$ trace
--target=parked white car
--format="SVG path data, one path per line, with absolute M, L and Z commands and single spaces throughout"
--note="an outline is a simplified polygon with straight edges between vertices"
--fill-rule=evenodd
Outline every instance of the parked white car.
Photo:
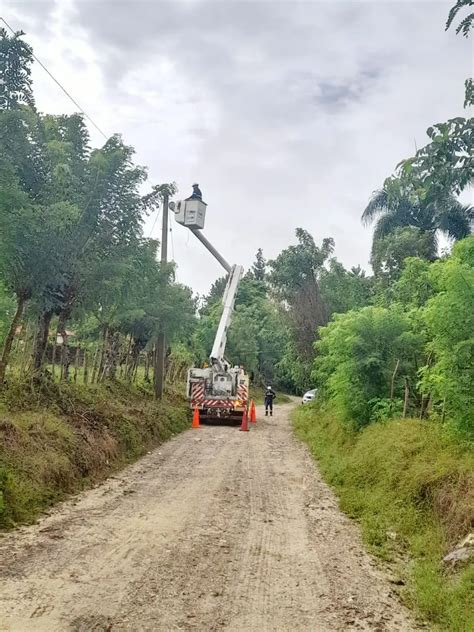
M 303 395 L 302 404 L 304 404 L 309 403 L 315 400 L 317 393 L 317 389 L 313 389 L 308 391 Z

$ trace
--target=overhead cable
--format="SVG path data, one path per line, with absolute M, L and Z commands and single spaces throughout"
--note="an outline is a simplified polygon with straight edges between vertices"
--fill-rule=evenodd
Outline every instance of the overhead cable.
M 64 93 L 79 110 L 90 122 L 99 133 L 108 141 L 109 136 L 98 126 L 92 118 L 72 96 L 60 82 L 48 69 L 44 63 L 33 53 L 32 54 L 33 58 L 59 87 Z M 0 16 L 0 19 L 14 35 L 16 32 L 4 18 Z

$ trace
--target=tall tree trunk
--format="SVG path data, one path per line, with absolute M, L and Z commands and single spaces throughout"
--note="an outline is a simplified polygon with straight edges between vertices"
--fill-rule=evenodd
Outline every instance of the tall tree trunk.
M 132 378 L 132 382 L 135 383 L 137 379 L 139 365 L 140 363 L 140 355 L 138 354 L 134 365 L 134 369 Z
M 36 334 L 33 352 L 33 369 L 35 373 L 40 372 L 43 366 L 44 357 L 47 346 L 49 332 L 49 328 L 53 313 L 52 311 L 45 311 L 38 317 L 38 328 Z
M 103 336 L 100 358 L 99 366 L 97 376 L 97 382 L 101 381 L 104 371 L 104 366 L 106 358 L 106 351 L 108 339 L 108 333 L 109 329 L 108 324 L 103 324 L 102 338 Z
M 115 378 L 116 374 L 117 363 L 120 343 L 120 338 L 118 332 L 110 332 L 110 329 L 107 341 L 105 360 L 102 374 L 102 378 Z
M 127 380 L 129 383 L 132 382 L 134 374 L 136 369 L 140 354 L 140 345 L 139 340 L 133 339 L 133 341 L 130 353 L 129 365 L 127 371 Z
M 92 369 L 91 384 L 94 384 L 97 380 L 98 376 L 99 362 L 99 353 L 100 355 L 99 347 L 97 347 L 94 354 L 93 364 Z
M 26 370 L 27 360 L 29 356 L 29 345 L 30 323 L 28 320 L 26 323 L 24 335 L 22 355 L 20 365 L 20 376 L 23 378 Z
M 115 379 L 116 377 L 117 366 L 120 361 L 121 347 L 121 343 L 120 336 L 119 332 L 115 332 L 112 339 L 112 343 L 110 351 L 110 365 L 108 373 L 108 377 Z
M 428 396 L 422 395 L 420 409 L 420 419 L 422 419 L 426 417 L 426 413 L 430 399 L 430 394 L 426 395 Z
M 22 325 L 19 325 L 20 333 L 19 331 L 20 335 L 16 336 L 15 334 L 15 337 L 13 341 L 11 353 L 10 357 L 14 356 L 13 357 L 13 361 L 19 357 L 21 349 L 21 334 L 23 327 Z
M 74 383 L 77 383 L 78 367 L 79 358 L 80 354 L 80 346 L 77 346 L 75 351 L 74 360 L 74 370 L 73 379 Z
M 87 349 L 84 349 L 83 370 L 83 382 L 86 386 L 88 383 L 88 353 Z
M 133 339 L 133 337 L 131 333 L 129 336 L 127 348 L 125 356 L 124 363 L 121 364 L 120 377 L 120 378 L 125 377 L 125 379 L 128 379 L 130 361 L 131 359 L 131 351 Z M 123 367 L 123 372 L 122 370 Z
M 17 300 L 17 307 L 5 341 L 0 361 L 0 388 L 4 381 L 5 377 L 6 368 L 8 364 L 12 346 L 14 338 L 15 338 L 16 330 L 23 314 L 26 301 L 26 298 L 20 296 Z
M 62 311 L 59 316 L 57 331 L 61 335 L 62 341 L 62 346 L 61 363 L 62 361 L 61 379 L 64 381 L 68 381 L 69 377 L 70 355 L 68 343 L 68 336 L 66 328 L 66 324 L 68 317 L 68 313 Z
M 153 369 L 153 382 L 154 384 L 155 376 L 154 376 L 156 365 L 156 346 L 154 345 L 151 352 L 150 359 L 150 365 L 152 365 Z
M 425 417 L 429 419 L 431 412 L 433 399 L 432 394 L 430 391 L 429 395 L 425 411 Z
M 53 381 L 55 381 L 56 367 L 56 363 L 57 343 L 57 336 L 55 336 L 52 353 L 52 377 Z
M 146 383 L 150 383 L 150 352 L 147 352 L 145 356 L 145 367 L 144 380 Z

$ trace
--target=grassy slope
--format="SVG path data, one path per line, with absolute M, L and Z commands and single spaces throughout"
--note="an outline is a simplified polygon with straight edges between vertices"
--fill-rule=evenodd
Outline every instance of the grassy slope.
M 442 557 L 474 528 L 474 454 L 471 447 L 457 443 L 443 435 L 437 426 L 417 420 L 394 420 L 369 426 L 357 435 L 343 427 L 334 416 L 311 406 L 297 409 L 293 418 L 297 434 L 307 442 L 314 456 L 318 459 L 323 477 L 337 489 L 342 510 L 360 521 L 365 542 L 373 552 L 394 564 L 394 570 L 405 584 L 401 594 L 407 603 L 441 629 L 461 632 L 474 630 L 474 563 L 455 571 L 443 568 Z
M 34 521 L 42 510 L 70 494 L 104 479 L 107 475 L 142 455 L 152 446 L 164 441 L 189 426 L 187 408 L 180 397 L 169 397 L 163 404 L 156 404 L 148 393 L 120 384 L 106 384 L 86 389 L 69 385 L 51 385 L 40 393 L 25 389 L 25 385 L 19 385 L 4 393 L 0 405 L 0 528 L 10 528 L 16 524 Z

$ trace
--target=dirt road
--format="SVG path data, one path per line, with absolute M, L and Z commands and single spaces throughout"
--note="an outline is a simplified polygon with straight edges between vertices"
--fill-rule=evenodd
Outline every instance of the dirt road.
M 278 407 L 274 418 L 261 417 L 249 434 L 232 427 L 205 427 L 185 432 L 102 485 L 67 502 L 32 527 L 23 528 L 0 539 L 0 630 L 16 632 L 66 630 L 78 631 L 105 630 L 293 631 L 386 630 L 401 631 L 415 628 L 393 594 L 391 584 L 361 547 L 357 527 L 339 512 L 333 494 L 323 482 L 305 448 L 292 435 L 288 417 L 292 405 Z

